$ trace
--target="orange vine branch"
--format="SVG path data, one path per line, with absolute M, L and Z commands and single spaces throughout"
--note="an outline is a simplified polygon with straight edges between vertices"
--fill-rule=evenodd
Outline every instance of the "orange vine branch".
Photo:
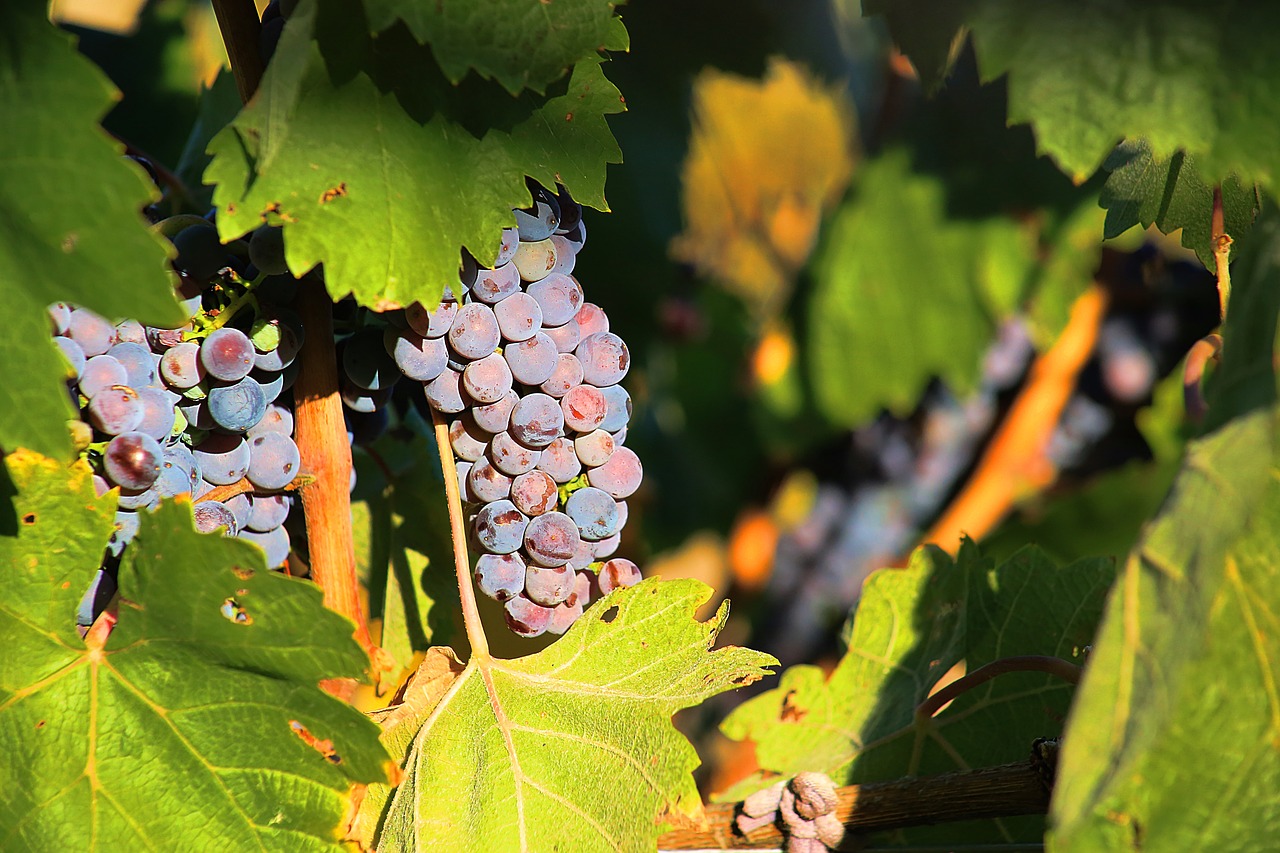
M 433 408 L 432 417 L 438 452 L 440 458 L 447 500 L 456 576 L 463 614 L 465 631 L 471 647 L 472 659 L 489 657 L 489 649 L 478 610 L 471 578 L 470 563 L 467 547 L 466 525 L 461 500 L 456 465 L 449 436 L 449 426 Z
M 1005 658 L 991 662 L 950 683 L 930 696 L 916 708 L 915 717 L 917 722 L 930 718 L 947 704 L 966 692 L 1000 675 L 1015 672 L 1039 672 L 1053 675 L 1071 684 L 1079 684 L 1082 667 L 1057 657 L 1036 655 L 1024 655 Z
M 1107 291 L 1095 283 L 1074 302 L 1066 327 L 1050 349 L 1034 361 L 1025 386 L 986 449 L 973 475 L 921 541 L 935 544 L 954 555 L 965 535 L 978 539 L 994 528 L 1021 496 L 1049 485 L 1057 474 L 1044 452 L 1075 386 L 1077 377 L 1093 350 L 1108 303 Z
M 1214 187 L 1211 227 L 1211 233 L 1220 301 L 1220 320 L 1225 322 L 1231 290 L 1231 284 L 1229 267 L 1230 253 L 1233 240 L 1225 231 L 1223 202 L 1221 185 Z
M 1204 399 L 1201 384 L 1204 372 L 1208 362 L 1217 359 L 1221 351 L 1222 337 L 1214 332 L 1194 344 L 1187 355 L 1184 368 L 1183 381 L 1184 402 L 1188 418 L 1194 423 L 1200 423 L 1207 412 L 1207 405 Z

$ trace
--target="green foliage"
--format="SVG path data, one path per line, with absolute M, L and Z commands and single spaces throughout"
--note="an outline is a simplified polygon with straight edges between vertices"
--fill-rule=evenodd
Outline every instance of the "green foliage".
M 1029 547 L 997 566 L 969 542 L 954 561 L 935 548 L 918 549 L 907 569 L 884 569 L 869 578 L 846 633 L 847 652 L 829 678 L 817 666 L 801 665 L 786 670 L 776 688 L 741 705 L 721 726 L 729 737 L 754 741 L 761 768 L 785 776 L 818 769 L 842 784 L 880 781 L 991 765 L 1023 758 L 1035 738 L 1058 733 L 1071 700 L 1072 686 L 1041 673 L 1005 674 L 965 693 L 931 719 L 915 723 L 914 709 L 953 666 L 963 660 L 969 671 L 1000 658 L 1016 655 L 1050 655 L 1079 662 L 1095 628 L 1113 572 L 1110 560 L 1090 558 L 1059 569 L 1040 551 Z M 757 775 L 724 795 L 736 798 L 766 783 Z
M 1253 246 L 1241 258 L 1234 278 L 1236 290 L 1224 335 L 1223 365 L 1210 390 L 1211 425 L 1206 435 L 1191 444 L 1169 500 L 1127 562 L 1112 593 L 1070 725 L 1053 804 L 1053 848 L 1059 850 L 1216 848 L 1265 846 L 1280 827 L 1273 794 L 1280 781 L 1280 708 L 1275 685 L 1280 638 L 1275 602 L 1280 600 L 1280 574 L 1277 569 L 1280 492 L 1276 484 L 1276 374 L 1272 362 L 1280 303 L 1280 224 L 1274 216 L 1258 224 Z M 1206 791 L 1231 791 L 1230 797 L 1206 797 Z
M 1107 211 L 1103 237 L 1114 238 L 1136 225 L 1155 226 L 1167 234 L 1182 229 L 1181 244 L 1194 251 L 1207 268 L 1214 268 L 1211 226 L 1214 189 L 1200 178 L 1191 157 L 1180 151 L 1167 159 L 1157 159 L 1145 140 L 1123 142 L 1104 162 L 1104 168 L 1111 172 L 1100 198 L 1100 203 Z M 1237 240 L 1232 252 L 1239 250 L 1239 240 L 1250 228 L 1262 202 L 1257 187 L 1243 185 L 1232 175 L 1221 184 L 1225 233 Z
M 175 324 L 182 321 L 170 291 L 165 241 L 146 232 L 139 209 L 155 195 L 142 169 L 120 157 L 124 147 L 108 140 L 96 125 L 117 93 L 101 72 L 76 52 L 69 39 L 48 25 L 42 4 L 14 3 L 0 11 L 0 103 L 7 131 L 0 138 L 0 216 L 9 237 L 0 247 L 0 282 L 4 283 L 6 331 L 0 338 L 0 362 L 10 374 L 24 380 L 0 385 L 0 447 L 23 446 L 64 459 L 71 452 L 64 425 L 72 413 L 62 389 L 66 366 L 49 341 L 45 306 L 54 301 L 74 302 L 111 317 L 137 317 L 150 322 Z
M 3 669 L 0 673 L 0 733 L 8 753 L 1 780 L 10 794 L 0 834 L 24 849 L 205 848 L 216 846 L 288 850 L 325 848 L 344 813 L 348 783 L 385 778 L 375 726 L 316 687 L 320 678 L 360 675 L 367 661 L 350 636 L 350 623 L 323 609 L 316 587 L 265 571 L 260 550 L 246 543 L 193 532 L 187 503 L 166 504 L 144 517 L 137 541 L 120 569 L 120 620 L 105 646 L 83 643 L 75 631 L 75 607 L 88 584 L 110 531 L 110 499 L 95 499 L 87 469 L 64 470 L 55 461 L 21 452 L 9 458 L 9 472 L 17 487 L 18 535 L 0 540 L 4 561 Z
M 628 37 L 620 19 L 614 16 L 614 0 L 559 0 L 534 6 L 521 0 L 451 0 L 435 3 L 423 3 L 410 0 L 366 0 L 365 4 L 373 31 L 381 31 L 401 18 L 419 41 L 431 44 L 436 60 L 452 82 L 458 82 L 473 68 L 483 77 L 494 79 L 514 95 L 527 87 L 541 93 L 570 67 L 602 50 L 627 50 Z
M 761 678 L 775 661 L 768 655 L 736 647 L 710 651 L 728 615 L 724 604 L 709 622 L 697 623 L 693 614 L 712 592 L 700 582 L 649 580 L 595 603 L 556 644 L 535 655 L 509 661 L 473 657 L 435 704 L 405 717 L 400 725 L 413 731 L 403 781 L 392 796 L 379 834 L 378 849 L 427 850 L 443 846 L 457 850 L 550 849 L 566 845 L 580 851 L 652 849 L 664 814 L 691 814 L 701 807 L 691 773 L 698 764 L 697 754 L 670 722 L 673 712 Z M 410 738 L 392 728 L 387 737 L 406 744 Z
M 562 90 L 545 98 L 530 95 L 517 100 L 485 83 L 456 89 L 436 71 L 430 53 L 396 30 L 362 46 L 334 42 L 336 32 L 348 34 L 364 26 L 351 9 L 329 4 L 320 9 L 304 4 L 290 20 L 258 96 L 210 145 L 215 158 L 204 179 L 217 184 L 218 226 L 225 240 L 268 222 L 285 225 L 286 254 L 291 269 L 300 273 L 323 261 L 329 292 L 336 298 L 352 293 L 361 303 L 383 309 L 416 301 L 434 305 L 447 283 L 456 282 L 464 246 L 482 263 L 493 261 L 501 228 L 515 224 L 510 209 L 530 204 L 525 174 L 551 187 L 559 181 L 581 202 L 603 208 L 604 164 L 621 159 L 603 116 L 623 110 L 620 94 L 603 76 L 598 58 L 579 61 Z M 475 115 L 486 117 L 485 132 L 472 130 Z M 313 26 L 321 41 L 309 42 Z

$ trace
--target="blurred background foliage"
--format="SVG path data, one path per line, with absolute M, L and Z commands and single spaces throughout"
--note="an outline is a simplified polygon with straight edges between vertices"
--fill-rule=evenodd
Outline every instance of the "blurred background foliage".
M 647 482 L 634 500 L 624 549 L 652 574 L 699 577 L 736 605 L 725 640 L 767 650 L 785 663 L 830 660 L 843 622 L 870 570 L 897 562 L 925 537 L 954 548 L 934 525 L 963 496 L 1002 524 L 958 523 L 1001 557 L 1034 540 L 1060 560 L 1126 551 L 1166 490 L 1183 441 L 1179 361 L 1218 322 L 1213 278 L 1176 239 L 1132 230 L 1104 242 L 1100 177 L 1078 186 L 1042 157 L 1027 126 L 1008 127 L 1003 83 L 980 85 L 973 57 L 961 43 L 945 87 L 930 96 L 877 17 L 867 19 L 853 0 L 706 0 L 679 4 L 634 0 L 620 9 L 631 37 L 630 53 L 614 55 L 605 72 L 625 95 L 628 111 L 609 120 L 626 160 L 608 173 L 609 215 L 588 212 L 589 244 L 575 273 L 631 346 L 635 365 L 628 381 L 637 409 L 627 441 L 645 461 Z M 226 109 L 227 99 L 204 94 L 225 62 L 211 8 L 182 0 L 58 0 L 53 13 L 125 94 L 103 123 L 108 131 L 186 180 L 194 198 L 199 157 L 184 151 L 192 122 Z M 1003 447 L 1002 490 L 986 494 L 976 484 Z M 397 537 L 412 508 L 396 507 L 385 536 Z M 361 474 L 368 499 L 376 503 L 379 477 Z M 723 761 L 717 786 L 742 774 Z

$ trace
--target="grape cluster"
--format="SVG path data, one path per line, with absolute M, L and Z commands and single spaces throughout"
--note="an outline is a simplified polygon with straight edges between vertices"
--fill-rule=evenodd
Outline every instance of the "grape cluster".
M 515 211 L 517 226 L 503 230 L 500 249 L 492 269 L 465 262 L 456 294 L 448 287 L 440 305 L 431 312 L 416 304 L 388 318 L 390 326 L 353 335 L 343 350 L 344 400 L 359 411 L 375 409 L 401 375 L 422 384 L 426 404 L 447 418 L 461 495 L 472 514 L 471 533 L 481 552 L 475 567 L 475 582 L 483 593 L 503 603 L 511 630 L 526 637 L 567 631 L 593 596 L 637 583 L 641 573 L 632 561 L 614 557 L 627 516 L 626 500 L 640 485 L 643 467 L 635 453 L 624 445 L 632 400 L 620 384 L 631 363 L 626 343 L 610 330 L 606 312 L 584 299 L 582 287 L 571 273 L 586 236 L 579 205 L 563 191 L 558 195 L 532 184 L 533 207 Z
M 153 507 L 161 499 L 188 494 L 194 501 L 194 526 L 203 533 L 218 530 L 259 544 L 271 566 L 283 565 L 290 551 L 290 537 L 284 526 L 294 499 L 283 491 L 299 473 L 300 455 L 293 438 L 293 417 L 287 393 L 297 371 L 295 360 L 304 337 L 301 322 L 283 302 L 292 296 L 292 280 L 284 271 L 278 229 L 265 229 L 227 253 L 212 225 L 202 220 L 177 233 L 179 293 L 193 318 L 180 329 L 152 328 L 130 319 L 115 325 L 86 308 L 60 303 L 49 306 L 54 341 L 69 366 L 69 389 L 81 415 L 71 426 L 78 447 L 93 466 L 97 493 L 119 489 L 114 531 L 108 545 L 105 569 L 109 571 L 139 530 L 139 511 Z M 221 500 L 202 499 L 216 488 L 239 485 L 239 490 Z M 269 277 L 250 257 L 277 273 Z

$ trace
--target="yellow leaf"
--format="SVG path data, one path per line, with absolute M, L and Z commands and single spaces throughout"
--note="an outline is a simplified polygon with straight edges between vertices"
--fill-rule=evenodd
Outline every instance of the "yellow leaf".
M 672 243 L 672 256 L 691 264 L 748 303 L 758 318 L 774 315 L 790 294 L 795 274 L 805 264 L 814 245 L 823 216 L 843 194 L 852 173 L 855 149 L 853 113 L 839 89 L 822 85 L 797 64 L 774 59 L 763 80 L 745 79 L 713 70 L 703 72 L 694 83 L 694 129 L 683 173 L 684 230 Z

